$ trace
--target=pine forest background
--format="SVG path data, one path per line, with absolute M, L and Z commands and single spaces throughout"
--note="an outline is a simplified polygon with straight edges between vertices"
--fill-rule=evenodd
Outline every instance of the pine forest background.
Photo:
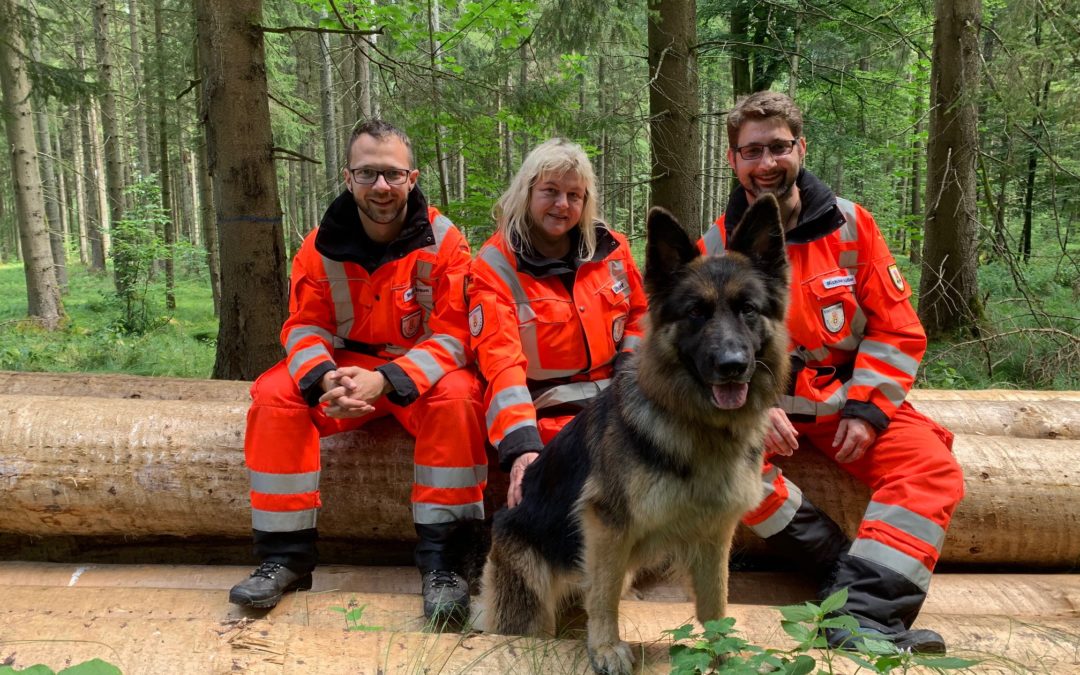
M 282 356 L 277 334 L 286 311 L 288 260 L 341 186 L 345 142 L 356 121 L 379 115 L 406 129 L 412 137 L 425 195 L 466 232 L 475 250 L 492 231 L 491 206 L 530 147 L 555 134 L 584 144 L 597 168 L 603 218 L 641 247 L 643 217 L 654 202 L 674 207 L 686 225 L 701 232 L 722 210 L 734 182 L 726 161 L 725 113 L 739 94 L 771 88 L 794 95 L 806 115 L 807 166 L 837 192 L 870 208 L 905 271 L 932 339 L 919 386 L 1080 389 L 1080 244 L 1080 7 L 1075 0 L 774 0 L 621 0 L 605 3 L 588 0 L 210 0 L 0 0 L 0 59 L 9 160 L 0 165 L 0 369 L 117 371 L 195 377 L 251 378 Z

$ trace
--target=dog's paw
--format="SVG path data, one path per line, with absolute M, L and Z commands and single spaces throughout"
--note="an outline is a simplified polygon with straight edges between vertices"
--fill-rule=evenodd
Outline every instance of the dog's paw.
M 626 642 L 617 641 L 615 642 L 588 646 L 588 653 L 593 670 L 600 675 L 632 675 L 634 660 L 632 650 Z

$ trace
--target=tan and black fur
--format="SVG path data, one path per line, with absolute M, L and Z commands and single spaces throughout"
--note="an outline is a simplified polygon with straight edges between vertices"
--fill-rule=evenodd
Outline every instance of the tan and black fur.
M 696 599 L 696 615 L 701 622 L 725 615 L 729 547 L 739 518 L 762 499 L 762 447 L 767 411 L 784 389 L 788 372 L 787 339 L 784 323 L 789 273 L 776 200 L 760 198 L 732 234 L 726 256 L 703 257 L 669 212 L 655 207 L 649 214 L 645 280 L 649 298 L 649 328 L 642 346 L 618 368 L 612 385 L 560 432 L 526 471 L 521 504 L 496 514 L 491 547 L 473 617 L 476 628 L 504 634 L 553 634 L 559 609 L 570 600 L 581 600 L 588 615 L 588 651 L 593 668 L 600 673 L 629 673 L 634 659 L 618 633 L 618 608 L 625 578 L 636 568 L 667 560 L 688 572 Z

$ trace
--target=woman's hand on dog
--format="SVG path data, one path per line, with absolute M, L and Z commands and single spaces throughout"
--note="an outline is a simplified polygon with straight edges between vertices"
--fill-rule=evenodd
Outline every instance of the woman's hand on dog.
M 507 504 L 508 508 L 513 508 L 521 501 L 522 495 L 522 481 L 526 468 L 539 457 L 539 453 L 533 452 L 527 452 L 516 458 L 512 466 L 510 473 L 509 486 L 507 496 Z
M 783 410 L 777 406 L 769 409 L 769 417 L 770 425 L 766 433 L 764 446 L 767 454 L 775 454 L 783 456 L 791 456 L 798 446 L 798 432 L 794 427 Z

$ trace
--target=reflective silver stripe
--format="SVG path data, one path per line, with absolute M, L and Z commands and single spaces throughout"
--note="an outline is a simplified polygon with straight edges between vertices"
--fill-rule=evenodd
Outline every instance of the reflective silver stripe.
M 911 581 L 924 592 L 928 591 L 931 575 L 931 571 L 919 560 L 893 548 L 874 540 L 858 538 L 852 544 L 848 552 L 850 555 L 872 561 L 893 570 Z
M 296 378 L 302 366 L 310 360 L 320 356 L 327 360 L 333 360 L 327 349 L 321 344 L 317 344 L 301 350 L 291 355 L 288 362 L 288 367 L 291 377 Z
M 853 274 L 857 267 L 858 261 L 858 250 L 845 250 L 840 252 L 838 259 L 838 264 L 842 267 L 848 268 Z
M 337 324 L 336 334 L 346 336 L 350 334 L 354 321 L 354 310 L 347 277 L 343 263 L 322 256 L 323 267 L 326 272 L 332 300 L 334 304 Z
M 253 491 L 265 494 L 281 495 L 313 492 L 318 490 L 320 471 L 301 473 L 268 473 L 249 470 L 250 485 Z
M 856 305 L 855 315 L 851 320 L 850 327 L 851 333 L 860 339 L 865 335 L 865 331 L 867 320 L 861 306 Z
M 854 351 L 858 349 L 861 342 L 860 338 L 854 335 L 849 335 L 843 339 L 834 343 L 830 343 L 828 347 L 835 350 L 850 351 Z
M 846 384 L 821 403 L 804 397 L 783 395 L 779 399 L 779 405 L 787 414 L 810 416 L 824 416 L 834 414 L 840 410 L 846 401 Z
M 530 365 L 527 370 L 527 374 L 531 379 L 538 380 L 548 380 L 572 376 L 581 372 L 577 369 L 548 369 L 531 366 L 538 360 L 538 356 L 534 358 L 527 353 L 526 355 L 530 360 Z
M 888 364 L 914 378 L 919 366 L 919 361 L 906 354 L 895 346 L 890 344 L 872 340 L 864 340 L 859 348 L 860 353 L 873 357 Z
M 486 414 L 486 423 L 489 428 L 493 427 L 496 416 L 503 410 L 515 405 L 526 403 L 532 404 L 533 400 L 531 395 L 527 387 L 523 385 L 519 385 L 506 388 L 498 392 L 492 399 Z
M 252 509 L 252 529 L 270 532 L 292 532 L 315 528 L 317 519 L 317 509 L 309 509 L 298 511 L 281 512 Z
M 849 200 L 843 198 L 837 197 L 836 202 L 842 213 L 845 219 L 845 223 L 840 230 L 840 240 L 846 242 L 854 242 L 858 240 L 858 232 L 856 222 L 856 215 L 855 204 Z
M 895 407 L 899 407 L 905 400 L 907 392 L 897 381 L 873 370 L 862 368 L 856 368 L 853 373 L 852 378 L 844 387 L 863 386 L 871 386 L 883 394 Z
M 484 509 L 482 501 L 472 503 L 461 505 L 447 505 L 419 502 L 413 503 L 413 519 L 415 523 L 432 525 L 469 520 L 484 520 Z
M 803 500 L 803 496 L 800 489 L 794 484 L 785 480 L 788 491 L 788 496 L 778 510 L 762 522 L 749 527 L 756 535 L 762 538 L 766 538 L 776 535 L 790 524 Z M 770 480 L 768 487 L 775 491 Z
M 796 348 L 801 349 L 803 353 L 810 356 L 812 360 L 819 361 L 823 361 L 827 359 L 829 355 L 829 351 L 827 347 L 822 347 L 812 350 L 804 348 Z M 809 362 L 808 359 L 803 358 L 804 361 Z
M 517 305 L 529 305 L 529 301 L 512 266 L 499 249 L 493 246 L 485 246 L 481 251 L 478 257 L 486 262 L 496 273 L 509 290 Z
M 940 553 L 945 537 L 945 530 L 935 522 L 902 506 L 885 504 L 871 501 L 864 515 L 864 520 L 875 520 L 887 523 L 908 534 L 919 539 L 932 546 Z
M 634 335 L 624 336 L 624 337 L 620 344 L 622 351 L 629 351 L 637 349 L 643 341 L 639 336 Z
M 506 429 L 503 436 L 504 439 L 509 436 L 513 432 L 523 428 L 530 427 L 537 429 L 537 425 L 535 419 L 529 418 L 520 421 Z M 502 441 L 493 443 L 493 447 L 497 450 L 501 444 Z
M 596 381 L 577 382 L 556 386 L 546 390 L 534 399 L 534 405 L 537 410 L 561 404 L 586 402 L 594 398 L 611 384 L 611 379 L 604 379 Z
M 437 251 L 441 246 L 444 239 L 449 230 L 453 227 L 452 221 L 443 214 L 439 214 L 431 224 L 431 227 L 434 239 L 434 247 Z
M 446 369 L 437 362 L 430 352 L 423 349 L 414 348 L 405 353 L 405 358 L 409 359 L 422 371 L 429 382 L 435 382 L 446 374 Z M 465 350 L 460 341 L 450 335 L 440 334 L 425 342 L 433 341 L 443 346 L 450 355 L 455 366 L 462 368 L 465 364 Z
M 292 328 L 288 334 L 285 343 L 285 348 L 287 353 L 291 353 L 297 344 L 303 339 L 312 336 L 316 336 L 327 343 L 333 343 L 334 336 L 329 332 L 317 326 L 307 325 L 299 325 Z
M 767 494 L 771 494 L 775 492 L 775 488 L 773 483 L 777 477 L 781 475 L 779 467 L 773 465 L 766 473 L 762 474 L 762 480 Z
M 723 243 L 720 231 L 721 226 L 714 223 L 706 232 L 702 238 L 705 245 L 705 250 L 708 255 L 724 255 L 724 250 Z
M 477 465 L 473 467 L 437 467 L 422 465 L 414 465 L 414 483 L 421 485 L 437 488 L 467 488 L 476 487 L 488 479 L 488 465 Z

